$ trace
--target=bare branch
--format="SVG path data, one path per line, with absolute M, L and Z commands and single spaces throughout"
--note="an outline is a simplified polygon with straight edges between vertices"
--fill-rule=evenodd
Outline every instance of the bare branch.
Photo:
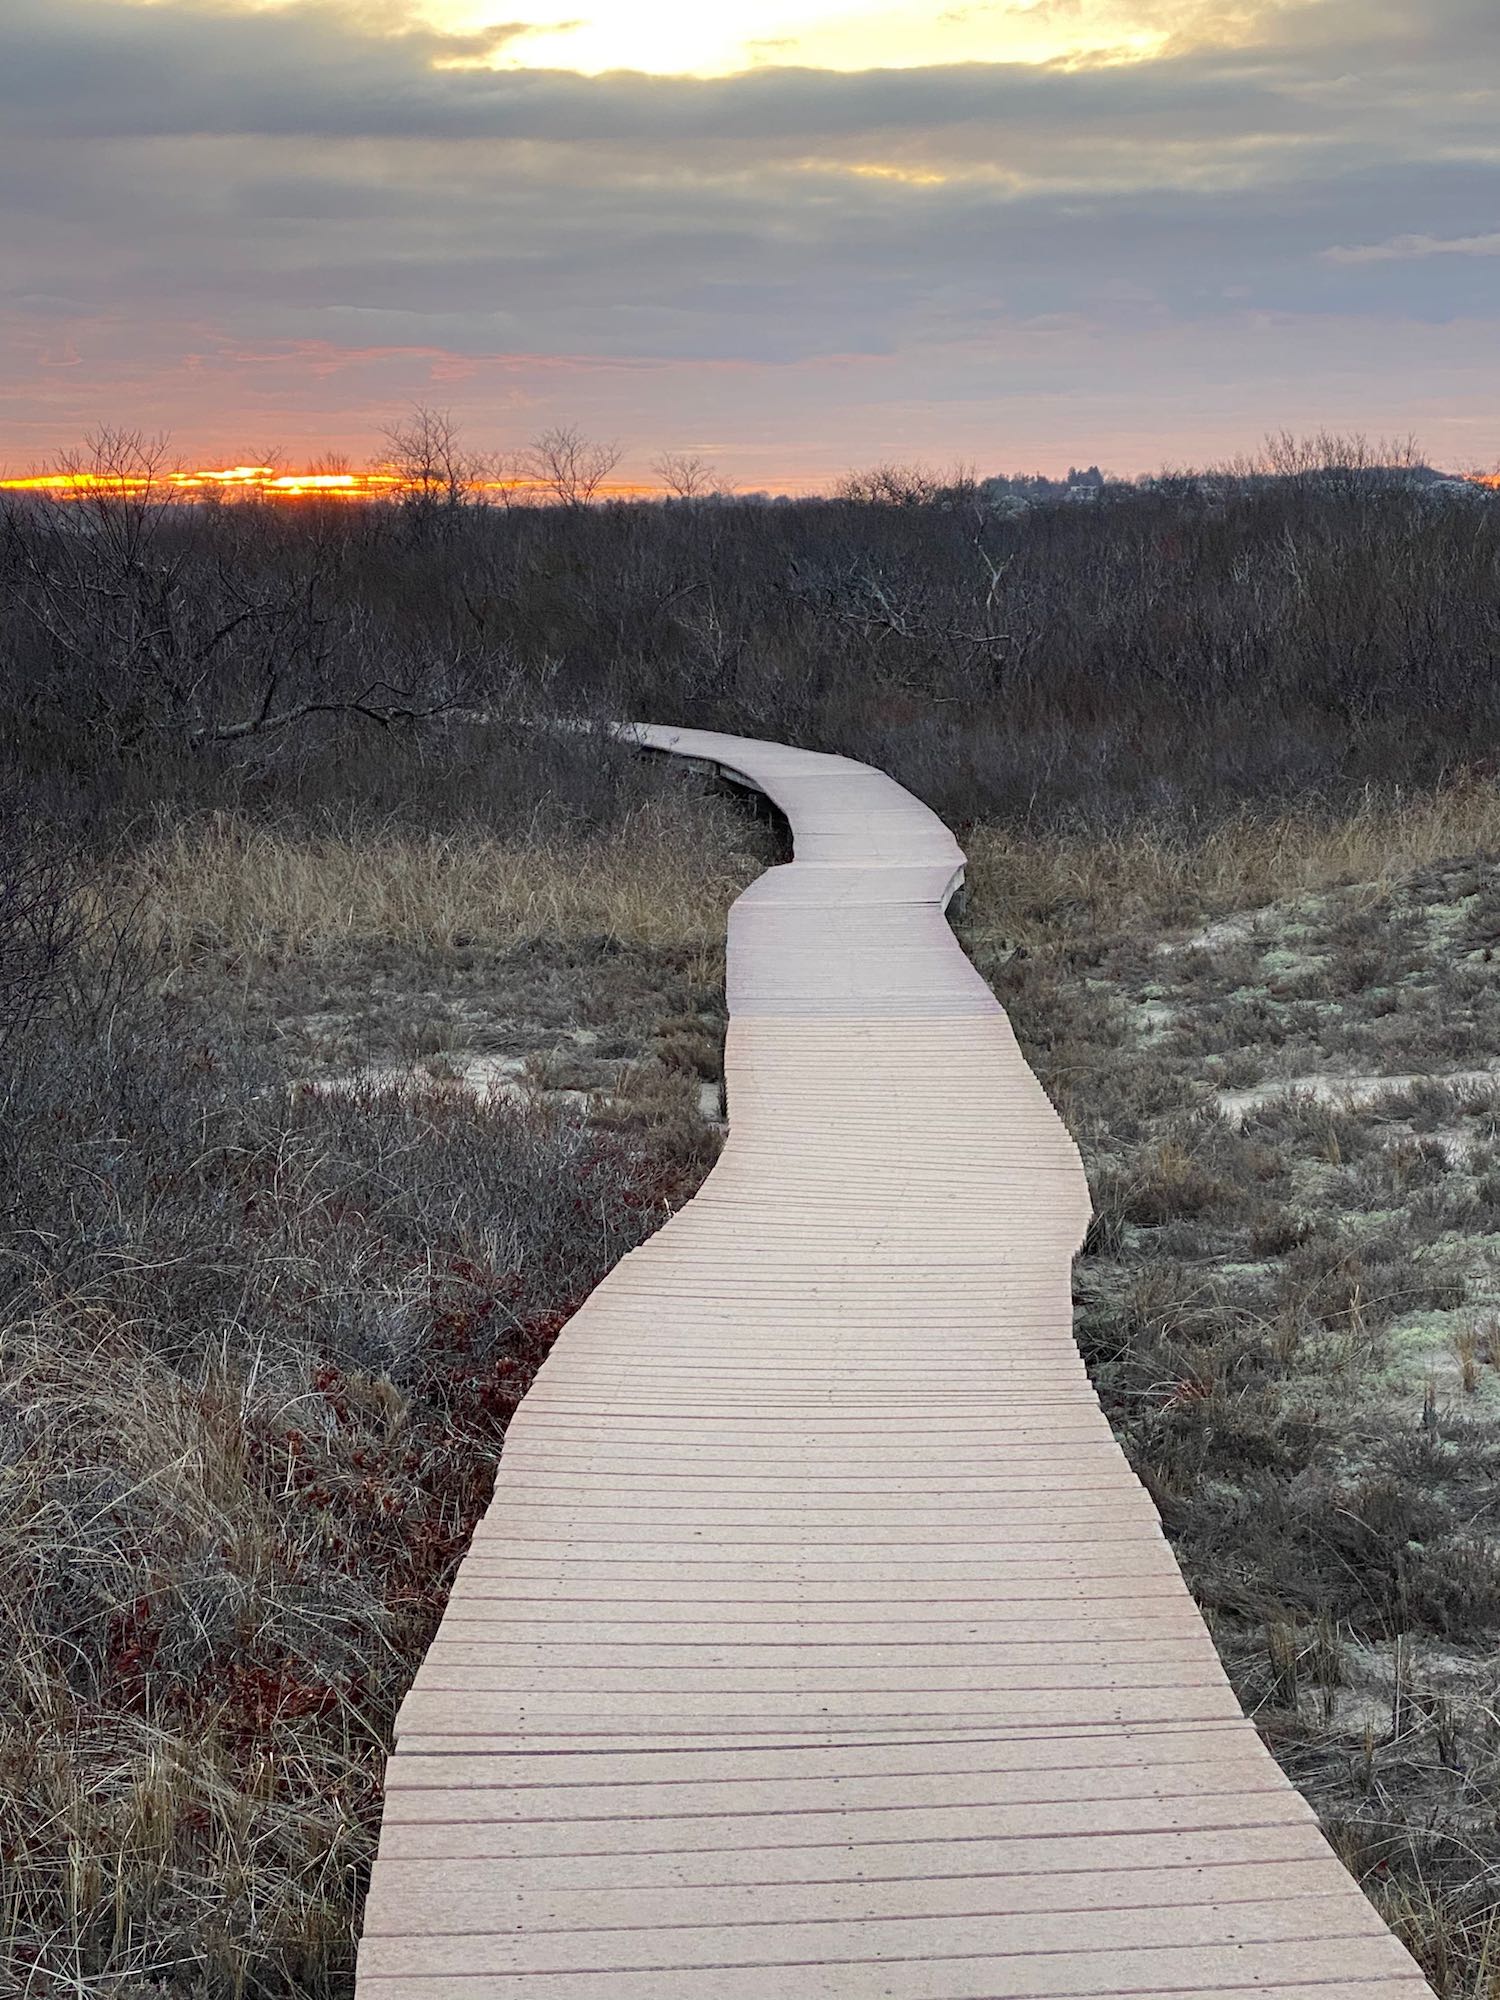
M 556 427 L 541 434 L 520 454 L 519 464 L 520 474 L 559 505 L 579 509 L 592 503 L 607 479 L 619 464 L 622 454 L 618 446 L 588 439 L 574 427 Z
M 665 452 L 653 461 L 651 469 L 663 488 L 676 499 L 689 500 L 703 497 L 716 489 L 717 483 L 714 467 L 699 454 L 680 452 Z
M 457 509 L 467 501 L 480 469 L 478 459 L 463 446 L 459 427 L 450 412 L 417 405 L 405 417 L 382 431 L 388 447 L 384 466 L 403 482 L 403 498 L 410 504 L 423 509 Z

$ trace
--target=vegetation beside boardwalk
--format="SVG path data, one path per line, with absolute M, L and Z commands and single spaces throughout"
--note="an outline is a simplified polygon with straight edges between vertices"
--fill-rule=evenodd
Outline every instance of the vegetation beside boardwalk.
M 1201 841 L 1038 841 L 995 830 L 974 838 L 973 890 L 961 933 L 1083 1149 L 1097 1214 L 1076 1273 L 1077 1335 L 1108 1414 L 1153 1498 L 1238 1691 L 1287 1771 L 1319 1811 L 1335 1845 L 1447 2000 L 1491 2000 L 1500 1963 L 1500 1727 L 1495 1666 L 1500 1628 L 1500 797 L 1488 782 L 1341 816 L 1239 819 Z
M 1317 456 L 1273 449 L 1266 466 L 1089 490 L 1091 499 L 1001 507 L 972 485 L 889 484 L 890 499 L 510 507 L 468 505 L 440 485 L 400 506 L 278 507 L 255 501 L 181 508 L 136 491 L 49 504 L 13 501 L 0 517 L 0 721 L 53 805 L 69 795 L 94 814 L 138 814 L 164 801 L 278 811 L 413 809 L 513 830 L 531 814 L 592 817 L 601 807 L 583 765 L 514 731 L 530 716 L 625 715 L 746 731 L 861 757 L 888 770 L 952 821 L 1120 827 L 1215 822 L 1237 807 L 1429 785 L 1500 752 L 1500 493 L 1378 471 L 1360 441 L 1325 440 Z M 371 748 L 430 719 L 479 706 L 507 725 L 491 737 L 374 756 Z M 105 474 L 136 464 L 140 448 L 116 438 L 100 448 Z M 616 758 L 604 794 L 632 782 Z
M 691 1193 L 713 1155 L 714 1133 L 698 1112 L 699 1066 L 717 1064 L 718 952 L 577 934 L 531 958 L 480 938 L 269 941 L 223 905 L 217 925 L 173 926 L 156 901 L 106 935 L 94 878 L 38 847 L 11 847 L 0 895 L 0 958 L 6 966 L 0 1166 L 0 1609 L 8 1667 L 0 1694 L 0 1991 L 320 1994 L 349 1991 L 354 1916 L 376 1833 L 389 1730 L 487 1492 L 506 1421 L 565 1318 L 617 1259 Z M 455 1062 L 467 1035 L 515 1068 L 504 1093 L 464 1088 Z M 682 803 L 676 833 L 711 856 L 727 820 Z M 721 928 L 733 854 L 702 887 L 704 940 Z M 604 876 L 638 816 L 570 857 Z M 343 911 L 347 878 L 315 844 L 302 863 Z M 586 1064 L 589 1098 L 562 1093 L 546 1070 Z M 262 892 L 254 842 L 241 847 L 246 897 Z M 655 833 L 637 851 L 643 875 L 659 851 Z
M 0 529 L 0 1578 L 15 1668 L 0 1699 L 0 1983 L 50 1995 L 344 1995 L 388 1732 L 486 1488 L 506 1418 L 567 1311 L 698 1182 L 713 1158 L 726 906 L 775 852 L 774 834 L 694 779 L 557 720 L 632 714 L 778 737 L 879 762 L 955 822 L 974 860 L 964 936 L 1085 1149 L 1100 1216 L 1079 1271 L 1080 1337 L 1113 1419 L 1153 1492 L 1246 1701 L 1446 2000 L 1491 2000 L 1500 1412 L 1500 1097 L 1482 1075 L 1497 1059 L 1500 504 L 1332 464 L 995 512 L 964 489 L 792 505 L 481 509 L 437 499 L 344 511 L 157 507 L 148 494 L 11 510 Z M 1326 1102 L 1308 1077 L 1454 1075 Z

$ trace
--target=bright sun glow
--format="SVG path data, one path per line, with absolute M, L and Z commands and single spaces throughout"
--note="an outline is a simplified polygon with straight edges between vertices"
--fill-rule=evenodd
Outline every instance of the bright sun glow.
M 276 13 L 329 8 L 366 31 L 398 33 L 417 24 L 469 40 L 470 47 L 437 58 L 438 68 L 557 69 L 593 75 L 618 70 L 709 78 L 780 65 L 847 71 L 970 63 L 1129 62 L 1148 59 L 1173 45 L 1242 43 L 1278 13 L 1316 9 L 1323 0 L 113 0 L 126 6 L 195 5 L 214 11 Z
M 44 499 L 110 501 L 138 500 L 191 502 L 208 498 L 315 499 L 342 501 L 398 500 L 424 491 L 422 482 L 384 468 L 354 471 L 281 471 L 269 466 L 240 465 L 220 468 L 183 468 L 151 473 L 126 470 L 59 469 L 0 479 L 0 492 L 39 496 Z M 466 492 L 519 504 L 556 498 L 546 481 L 514 474 L 503 478 L 478 478 L 463 482 Z M 602 483 L 596 496 L 605 500 L 659 497 L 661 488 L 619 479 Z
M 124 472 L 77 470 L 47 472 L 0 480 L 0 491 L 38 493 L 54 497 L 110 497 L 156 493 L 194 498 L 212 494 L 256 494 L 276 498 L 294 498 L 312 495 L 336 498 L 374 498 L 400 491 L 403 483 L 393 475 L 381 473 L 279 472 L 273 467 L 241 465 L 227 468 L 174 470 L 153 476 Z
M 523 33 L 505 36 L 484 61 L 500 68 L 559 68 L 590 73 L 626 68 L 660 74 L 723 75 L 763 66 L 791 64 L 846 71 L 968 62 L 1037 62 L 1078 57 L 1140 58 L 1159 50 L 1183 13 L 1216 13 L 1216 8 L 1185 0 L 993 0 L 965 7 L 950 0 L 905 0 L 905 4 L 868 4 L 868 0 L 639 0 L 528 0 L 500 7 L 495 0 L 427 0 L 422 11 L 433 24 L 468 34 L 523 23 Z

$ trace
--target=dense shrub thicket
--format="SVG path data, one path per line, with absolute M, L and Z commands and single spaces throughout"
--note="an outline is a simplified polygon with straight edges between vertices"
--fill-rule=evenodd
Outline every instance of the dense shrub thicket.
M 968 494 L 916 506 L 851 499 L 770 505 L 703 502 L 504 509 L 455 505 L 160 508 L 147 498 L 15 506 L 0 524 L 0 729 L 49 799 L 131 807 L 174 795 L 473 814 L 608 816 L 640 777 L 624 758 L 605 769 L 512 728 L 526 716 L 627 714 L 769 734 L 878 761 L 953 819 L 1198 819 L 1252 801 L 1427 783 L 1500 747 L 1500 500 L 1378 473 L 1322 471 L 1286 477 L 1172 481 L 1003 512 Z M 451 739 L 435 762 L 418 729 L 422 717 L 463 709 L 502 715 L 508 726 L 453 768 Z

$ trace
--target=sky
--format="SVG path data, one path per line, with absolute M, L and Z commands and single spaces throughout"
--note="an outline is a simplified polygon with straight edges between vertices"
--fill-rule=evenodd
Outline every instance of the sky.
M 2 0 L 0 16 L 0 470 L 29 471 L 105 424 L 170 435 L 173 453 L 192 463 L 369 461 L 386 425 L 417 403 L 450 410 L 476 448 L 509 449 L 557 423 L 618 443 L 637 477 L 661 451 L 699 452 L 738 487 L 801 491 L 886 459 L 1055 472 L 1093 461 L 1121 474 L 1224 457 L 1283 427 L 1417 436 L 1433 461 L 1458 470 L 1500 462 L 1500 4 L 1495 0 L 398 0 Z

